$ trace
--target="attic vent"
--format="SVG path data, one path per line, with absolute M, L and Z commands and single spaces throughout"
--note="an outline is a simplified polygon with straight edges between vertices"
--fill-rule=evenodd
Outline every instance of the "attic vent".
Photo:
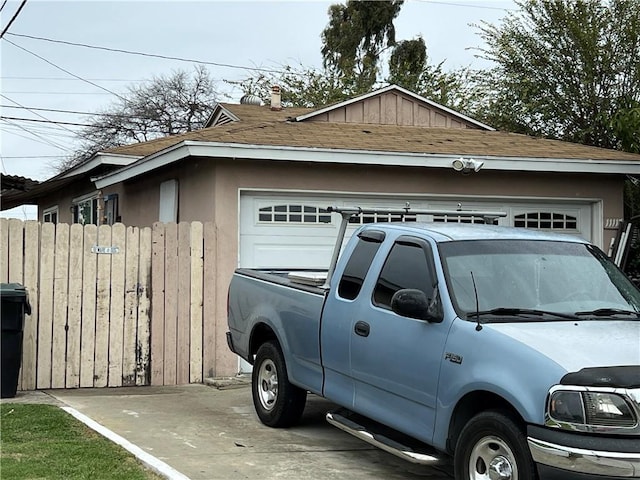
M 240 100 L 240 104 L 249 105 L 255 105 L 260 106 L 262 103 L 261 99 L 257 96 L 252 94 L 248 94 L 243 96 Z

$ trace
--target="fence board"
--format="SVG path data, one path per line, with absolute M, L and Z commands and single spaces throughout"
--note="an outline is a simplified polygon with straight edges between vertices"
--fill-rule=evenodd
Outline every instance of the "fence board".
M 190 247 L 190 265 L 191 275 L 190 282 L 191 286 L 190 319 L 190 354 L 189 383 L 196 383 L 202 382 L 203 378 L 202 372 L 203 364 L 202 366 L 203 316 L 202 312 L 203 306 L 203 277 L 204 273 L 203 264 L 203 226 L 201 222 L 194 222 L 191 224 Z
M 7 283 L 9 280 L 9 219 L 4 218 L 0 218 L 0 283 Z
M 211 222 L 204 223 L 204 266 L 203 291 L 207 293 L 203 297 L 203 373 L 205 377 L 212 377 L 215 373 L 216 361 L 216 327 L 215 323 L 216 313 L 216 288 L 215 275 L 216 271 L 215 267 L 216 249 L 216 232 L 215 225 Z
M 9 230 L 8 234 L 9 246 L 8 250 L 9 254 L 8 275 L 8 279 L 10 283 L 23 283 L 23 265 L 24 255 L 23 244 L 24 238 L 23 221 L 13 218 L 9 220 Z
M 69 265 L 68 288 L 67 329 L 65 387 L 70 388 L 76 388 L 80 386 L 80 364 L 82 316 L 82 287 L 83 281 L 82 276 L 83 256 L 83 227 L 79 224 L 72 224 L 69 230 Z
M 107 254 L 97 254 L 96 320 L 95 343 L 94 386 L 99 387 L 103 387 L 108 385 L 108 365 L 109 343 L 109 316 L 111 289 L 110 291 L 111 271 L 111 255 Z M 98 226 L 98 245 L 103 246 L 111 246 L 111 228 L 107 225 Z
M 111 254 L 111 287 L 109 333 L 109 366 L 108 387 L 122 386 L 123 369 L 122 367 L 123 361 L 123 340 L 124 318 L 125 272 L 126 244 L 126 229 L 123 224 L 117 223 L 112 226 L 111 231 L 112 237 L 110 245 L 119 248 L 118 253 Z
M 51 366 L 52 344 L 53 314 L 54 268 L 55 226 L 51 223 L 44 223 L 41 227 L 40 262 L 40 286 L 38 330 L 37 364 L 36 383 L 38 388 L 51 388 Z
M 122 386 L 136 385 L 136 355 L 138 312 L 138 307 L 137 309 L 139 284 L 138 280 L 139 274 L 138 270 L 139 266 L 139 230 L 136 226 L 126 228 L 125 275 L 123 338 L 122 375 Z
M 150 339 L 151 345 L 151 385 L 164 385 L 164 379 L 163 375 L 164 367 L 164 308 L 165 286 L 165 233 L 164 224 L 160 223 L 153 224 L 152 239 L 152 261 L 151 280 L 152 284 L 151 307 L 151 335 Z
M 176 385 L 176 380 L 177 336 L 177 322 L 178 306 L 177 302 L 178 282 L 178 251 L 177 224 L 173 223 L 167 223 L 165 227 L 165 294 L 164 298 L 165 302 L 164 311 L 164 385 Z
M 95 345 L 96 321 L 96 292 L 97 270 L 97 255 L 91 252 L 91 247 L 97 244 L 97 227 L 94 225 L 85 225 L 83 235 L 83 272 L 81 325 L 80 382 L 80 387 L 94 387 L 94 381 Z
M 190 353 L 190 293 L 191 289 L 190 280 L 190 269 L 191 265 L 190 258 L 190 224 L 186 222 L 180 222 L 178 225 L 178 280 L 176 342 L 177 346 L 176 363 L 176 383 L 180 385 L 189 383 Z
M 135 347 L 136 357 L 136 385 L 148 385 L 150 382 L 150 360 L 151 356 L 150 349 L 150 300 L 149 296 L 151 292 L 151 266 L 152 244 L 152 234 L 150 228 L 141 228 L 139 234 L 139 260 L 138 279 L 137 328 L 137 342 Z
M 68 294 L 69 268 L 69 224 L 59 224 L 56 226 L 55 245 L 54 273 L 53 318 L 52 349 L 52 363 L 51 388 L 65 388 L 66 362 L 67 320 Z
M 24 229 L 24 249 L 25 253 L 24 264 L 24 284 L 28 291 L 31 308 L 31 315 L 27 315 L 25 319 L 23 338 L 23 351 L 21 373 L 21 381 L 20 385 L 22 390 L 34 390 L 36 387 L 36 377 L 37 355 L 38 309 L 39 287 L 38 281 L 39 263 L 39 256 L 38 252 L 39 246 L 40 228 L 38 222 L 34 221 L 26 221 Z

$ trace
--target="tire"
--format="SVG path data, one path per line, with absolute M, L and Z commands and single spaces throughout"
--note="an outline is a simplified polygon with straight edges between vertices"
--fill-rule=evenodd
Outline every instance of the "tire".
M 252 394 L 254 407 L 259 418 L 263 424 L 276 428 L 288 427 L 298 422 L 305 407 L 307 392 L 289 382 L 284 356 L 278 344 L 272 340 L 261 345 L 257 351 L 252 374 Z
M 512 418 L 498 411 L 487 411 L 477 415 L 470 420 L 460 433 L 454 454 L 455 480 L 487 480 L 491 479 L 512 480 L 537 480 L 536 468 L 531 456 L 525 435 Z

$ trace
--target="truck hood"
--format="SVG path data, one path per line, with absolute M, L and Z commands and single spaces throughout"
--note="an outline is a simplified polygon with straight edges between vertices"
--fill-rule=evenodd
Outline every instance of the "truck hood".
M 596 321 L 583 321 L 522 323 L 502 323 L 484 324 L 483 327 L 494 330 L 536 350 L 562 367 L 568 372 L 574 372 L 583 368 L 596 367 L 640 365 L 640 321 Z

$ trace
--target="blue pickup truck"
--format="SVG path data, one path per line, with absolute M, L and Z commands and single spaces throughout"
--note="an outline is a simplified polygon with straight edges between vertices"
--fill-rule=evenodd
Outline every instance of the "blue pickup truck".
M 237 269 L 230 284 L 227 340 L 231 350 L 253 365 L 252 392 L 257 416 L 270 427 L 291 427 L 301 417 L 308 392 L 327 398 L 340 408 L 327 414 L 327 421 L 351 434 L 410 461 L 427 464 L 453 457 L 456 480 L 599 479 L 640 478 L 640 292 L 600 249 L 583 240 L 564 235 L 491 225 L 405 222 L 367 224 L 357 230 L 339 256 L 342 238 L 338 239 L 328 272 Z M 332 209 L 342 215 L 341 236 L 350 217 L 362 210 Z

